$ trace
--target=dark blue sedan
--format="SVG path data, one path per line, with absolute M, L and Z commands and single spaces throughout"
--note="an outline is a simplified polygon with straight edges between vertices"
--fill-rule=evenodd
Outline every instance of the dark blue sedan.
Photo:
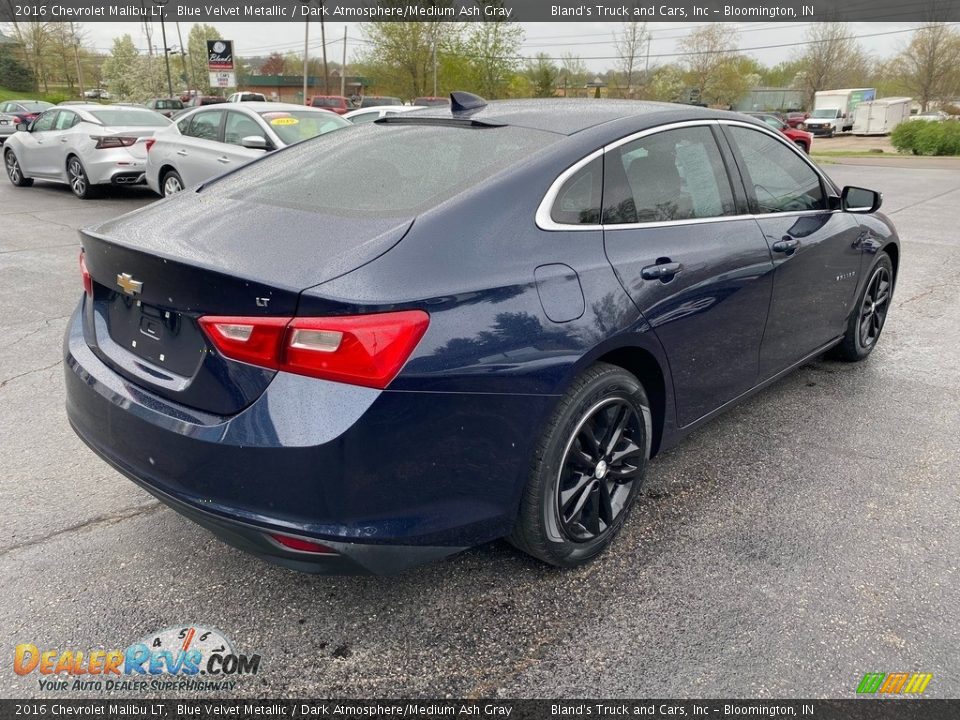
M 64 338 L 67 408 L 75 432 L 100 456 L 154 495 L 238 547 L 285 566 L 311 572 L 390 572 L 502 537 L 550 564 L 575 567 L 599 555 L 621 528 L 639 492 L 648 460 L 724 409 L 826 351 L 848 362 L 864 359 L 876 345 L 889 309 L 900 257 L 898 237 L 873 190 L 838 186 L 778 133 L 743 115 L 677 105 L 608 101 L 524 101 L 493 103 L 455 92 L 451 105 L 382 119 L 293 146 L 185 193 L 82 232 L 83 296 Z

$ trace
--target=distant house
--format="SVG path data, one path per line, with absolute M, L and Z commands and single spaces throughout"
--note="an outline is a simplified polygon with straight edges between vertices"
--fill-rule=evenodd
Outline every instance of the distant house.
M 780 111 L 790 111 L 803 109 L 804 104 L 802 91 L 789 88 L 765 87 L 758 87 L 753 89 L 743 98 L 734 105 L 735 110 L 745 112 Z

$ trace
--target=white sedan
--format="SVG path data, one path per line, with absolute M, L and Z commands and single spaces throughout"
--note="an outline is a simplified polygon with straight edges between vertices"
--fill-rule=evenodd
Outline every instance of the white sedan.
M 359 124 L 371 122 L 383 117 L 423 109 L 423 106 L 411 105 L 385 105 L 362 108 L 348 112 L 343 115 L 344 118 L 355 124 Z
M 21 122 L 3 145 L 4 165 L 11 183 L 19 187 L 31 186 L 36 179 L 67 183 L 78 198 L 85 199 L 93 197 L 103 185 L 126 185 L 143 183 L 146 164 L 146 140 L 169 125 L 170 121 L 154 111 L 139 107 L 119 105 L 79 104 L 52 108 L 42 113 L 29 126 Z
M 352 124 L 330 111 L 291 104 L 268 102 L 244 102 L 200 107 L 177 117 L 175 123 L 161 132 L 147 146 L 146 180 L 149 187 L 165 197 L 234 169 L 270 152 Z

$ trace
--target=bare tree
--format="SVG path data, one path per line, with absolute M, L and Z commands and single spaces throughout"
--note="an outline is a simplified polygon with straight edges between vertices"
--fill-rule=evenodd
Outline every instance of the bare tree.
M 718 82 L 724 82 L 726 74 L 725 68 L 736 56 L 738 37 L 737 33 L 728 29 L 727 25 L 720 23 L 714 23 L 702 27 L 693 31 L 679 42 L 686 54 L 684 60 L 689 82 L 698 96 L 709 101 Z
M 816 91 L 848 86 L 862 80 L 867 73 L 865 68 L 869 60 L 851 34 L 847 25 L 840 22 L 812 23 L 806 34 L 807 48 L 802 58 L 802 68 L 797 78 L 800 88 L 804 93 L 807 106 L 812 107 Z
M 894 76 L 899 78 L 901 86 L 921 104 L 921 112 L 926 112 L 931 102 L 949 99 L 960 90 L 960 34 L 945 23 L 934 23 L 920 28 L 914 34 L 908 46 L 893 60 L 892 67 Z
M 650 34 L 647 29 L 647 22 L 623 22 L 620 33 L 614 33 L 614 45 L 619 58 L 618 67 L 623 76 L 627 97 L 634 97 L 633 85 L 642 64 L 644 68 L 644 84 L 646 84 L 646 73 L 649 69 L 642 60 L 643 53 L 649 51 Z

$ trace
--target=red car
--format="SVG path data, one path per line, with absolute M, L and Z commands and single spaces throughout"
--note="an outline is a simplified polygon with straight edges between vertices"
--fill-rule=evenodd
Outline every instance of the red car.
M 805 112 L 788 112 L 784 120 L 790 127 L 803 130 L 806 119 L 809 118 L 809 113 Z
M 771 127 L 781 132 L 805 152 L 809 154 L 811 149 L 813 134 L 796 128 L 791 127 L 780 120 L 772 114 L 760 113 L 745 113 L 764 122 Z
M 337 95 L 320 95 L 309 98 L 307 105 L 312 107 L 325 109 L 333 112 L 339 115 L 343 115 L 353 109 L 349 101 L 346 97 Z

